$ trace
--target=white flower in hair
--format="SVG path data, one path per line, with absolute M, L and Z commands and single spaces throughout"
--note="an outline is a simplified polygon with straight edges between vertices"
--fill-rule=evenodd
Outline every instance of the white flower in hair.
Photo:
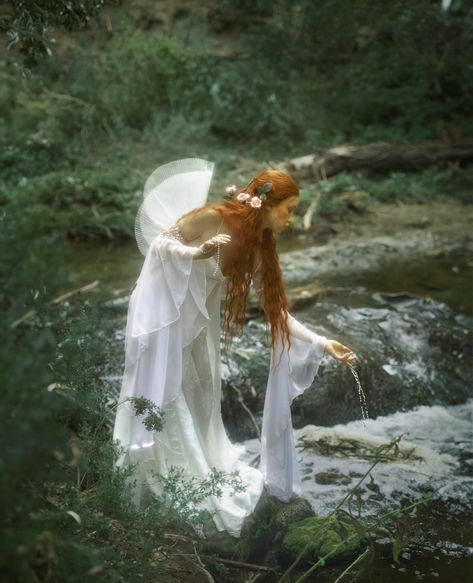
M 227 194 L 232 195 L 236 193 L 237 189 L 238 188 L 234 185 L 233 185 L 226 187 L 226 189 L 225 190 Z
M 245 203 L 249 198 L 250 200 L 250 195 L 247 193 L 241 193 L 235 198 L 239 201 Z

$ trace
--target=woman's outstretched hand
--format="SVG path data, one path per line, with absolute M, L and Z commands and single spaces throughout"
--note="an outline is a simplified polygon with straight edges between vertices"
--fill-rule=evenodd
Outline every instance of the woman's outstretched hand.
M 219 234 L 204 242 L 198 249 L 198 251 L 194 257 L 196 259 L 205 259 L 210 257 L 214 255 L 217 251 L 219 246 L 224 246 L 230 243 L 231 239 L 230 235 L 223 234 Z
M 340 362 L 351 368 L 357 364 L 358 359 L 355 353 L 350 349 L 344 345 L 337 341 L 333 340 L 328 340 L 325 346 L 325 349 L 327 353 Z

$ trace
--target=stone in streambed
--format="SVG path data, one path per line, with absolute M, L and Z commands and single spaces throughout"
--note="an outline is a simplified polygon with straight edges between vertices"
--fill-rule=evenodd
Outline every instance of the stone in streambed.
M 281 544 L 280 558 L 283 563 L 291 563 L 298 557 L 303 549 L 308 547 L 302 561 L 316 561 L 322 557 L 327 557 L 327 561 L 333 562 L 353 556 L 365 542 L 353 525 L 347 520 L 333 516 L 327 517 L 313 516 L 294 523 L 289 526 Z
M 225 531 L 217 531 L 213 521 L 208 521 L 204 527 L 204 534 L 205 538 L 200 541 L 200 550 L 206 554 L 211 554 L 226 558 L 247 561 L 257 556 L 264 556 L 268 550 L 278 528 L 276 521 L 278 506 L 275 500 L 269 497 L 265 489 L 253 513 L 245 519 L 240 537 L 233 537 Z
M 288 502 L 282 502 L 276 499 L 273 499 L 274 503 L 277 507 L 276 522 L 278 529 L 285 530 L 291 524 L 300 521 L 305 518 L 314 516 L 315 514 L 309 502 L 304 497 L 294 497 Z
M 351 483 L 352 479 L 341 472 L 336 468 L 331 468 L 323 472 L 315 473 L 315 480 L 317 483 L 322 485 L 337 484 L 347 485 Z

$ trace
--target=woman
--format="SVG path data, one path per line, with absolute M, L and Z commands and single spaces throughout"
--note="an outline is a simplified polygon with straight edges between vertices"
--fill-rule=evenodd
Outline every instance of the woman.
M 222 497 L 207 500 L 206 507 L 211 511 L 217 528 L 238 537 L 245 517 L 253 511 L 265 484 L 271 494 L 286 502 L 301 491 L 293 440 L 290 407 L 291 400 L 311 385 L 324 352 L 350 367 L 357 358 L 352 351 L 338 342 L 318 335 L 304 327 L 289 314 L 274 237 L 292 223 L 299 198 L 298 186 L 291 177 L 281 171 L 266 171 L 257 176 L 243 189 L 229 188 L 229 200 L 220 205 L 208 204 L 185 214 L 176 223 L 151 242 L 137 285 L 131 296 L 127 324 L 125 370 L 113 437 L 125 448 L 118 465 L 136 464 L 135 503 L 147 492 L 160 493 L 158 474 L 166 475 L 175 467 L 180 468 L 186 477 L 204 479 L 213 468 L 228 473 L 237 472 L 244 486 L 240 493 L 224 487 Z M 227 346 L 243 327 L 249 290 L 253 282 L 271 331 L 272 356 L 264 410 L 260 470 L 247 466 L 240 461 L 241 450 L 229 441 L 221 419 L 220 330 L 220 302 L 225 289 L 224 332 Z M 147 397 L 164 412 L 164 429 L 159 432 L 148 430 L 129 402 L 131 397 Z

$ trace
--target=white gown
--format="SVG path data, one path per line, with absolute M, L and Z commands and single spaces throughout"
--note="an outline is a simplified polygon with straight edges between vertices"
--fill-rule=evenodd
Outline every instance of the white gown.
M 121 466 L 136 464 L 135 475 L 134 501 L 138 506 L 145 492 L 161 494 L 160 484 L 155 474 L 166 475 L 172 467 L 180 468 L 188 478 L 206 478 L 212 468 L 229 473 L 237 471 L 245 487 L 243 492 L 236 493 L 224 487 L 222 497 L 207 500 L 205 507 L 212 512 L 217 529 L 238 537 L 245 518 L 254 510 L 265 484 L 271 494 L 285 501 L 301 491 L 293 440 L 290 407 L 291 400 L 311 385 L 321 359 L 326 339 L 310 331 L 290 316 L 291 349 L 280 354 L 280 348 L 273 355 L 267 390 L 263 420 L 261 463 L 260 471 L 240 462 L 242 448 L 231 443 L 226 434 L 221 417 L 220 327 L 220 309 L 225 280 L 214 259 L 194 260 L 195 248 L 163 234 L 153 241 L 148 251 L 139 279 L 130 299 L 125 344 L 125 368 L 113 436 L 125 450 L 116 465 Z M 164 413 L 164 428 L 161 432 L 148 431 L 136 414 L 129 397 L 145 397 L 157 404 Z

